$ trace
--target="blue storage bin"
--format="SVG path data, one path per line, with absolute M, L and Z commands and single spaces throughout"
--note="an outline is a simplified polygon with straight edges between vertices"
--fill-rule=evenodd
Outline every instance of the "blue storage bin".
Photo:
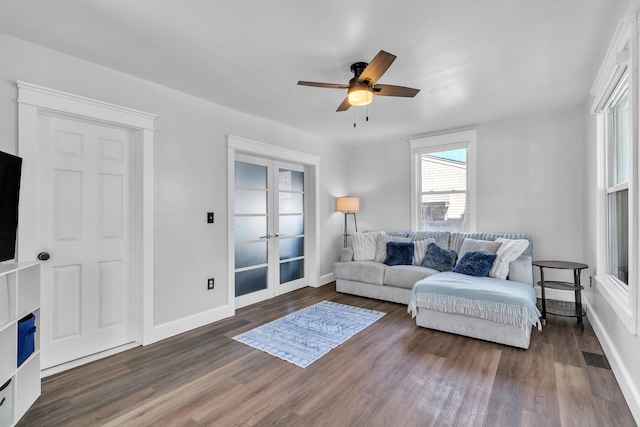
M 30 314 L 22 319 L 18 323 L 18 341 L 17 345 L 18 361 L 17 363 L 18 367 L 35 351 L 34 340 L 36 329 L 35 323 L 36 319 L 34 315 Z

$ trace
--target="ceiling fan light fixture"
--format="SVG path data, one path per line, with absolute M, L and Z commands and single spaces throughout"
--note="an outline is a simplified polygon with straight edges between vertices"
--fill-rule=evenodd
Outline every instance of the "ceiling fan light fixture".
M 357 84 L 350 87 L 348 91 L 348 99 L 349 103 L 353 106 L 363 106 L 367 105 L 371 103 L 373 99 L 373 88 L 365 84 Z

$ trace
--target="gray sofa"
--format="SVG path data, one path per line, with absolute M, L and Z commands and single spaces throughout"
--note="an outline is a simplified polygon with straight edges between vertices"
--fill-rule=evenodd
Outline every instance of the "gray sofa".
M 351 294 L 409 305 L 415 283 L 433 275 L 432 281 L 438 277 L 439 271 L 416 265 L 401 265 L 389 266 L 381 262 L 373 261 L 354 261 L 354 248 L 343 248 L 340 261 L 334 264 L 334 272 L 336 279 L 336 288 L 338 292 Z M 417 326 L 444 331 L 523 348 L 528 348 L 529 344 L 531 325 L 517 325 L 498 322 L 483 313 L 477 314 L 447 312 L 418 306 L 412 301 L 411 310 L 416 317 Z M 440 247 L 459 253 L 465 238 L 480 240 L 494 240 L 501 237 L 508 239 L 527 239 L 530 245 L 519 258 L 509 264 L 509 274 L 507 280 L 523 283 L 533 287 L 532 251 L 533 246 L 531 236 L 524 234 L 510 234 L 488 233 L 386 231 L 385 235 L 406 238 L 416 241 L 432 238 Z M 535 305 L 535 293 L 530 297 Z
M 336 280 L 336 288 L 338 292 L 350 294 L 404 304 L 408 304 L 413 285 L 418 281 L 439 271 L 420 266 L 408 265 L 388 266 L 381 262 L 371 261 L 353 261 L 353 248 L 348 247 L 341 250 L 340 261 L 334 264 L 334 272 Z M 531 236 L 525 234 L 473 233 L 453 232 L 405 231 L 385 231 L 386 235 L 408 238 L 415 241 L 433 238 L 439 246 L 459 253 L 464 239 L 469 238 L 479 240 L 494 240 L 500 237 L 510 239 L 529 239 L 529 246 L 521 256 L 509 265 L 509 278 L 507 279 L 533 285 L 532 252 L 533 246 Z

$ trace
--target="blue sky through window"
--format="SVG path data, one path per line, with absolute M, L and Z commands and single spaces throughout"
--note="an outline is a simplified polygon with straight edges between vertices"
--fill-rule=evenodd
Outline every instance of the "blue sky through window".
M 428 153 L 429 156 L 437 157 L 450 160 L 458 161 L 466 163 L 466 149 L 459 149 L 455 150 L 451 150 L 440 152 Z

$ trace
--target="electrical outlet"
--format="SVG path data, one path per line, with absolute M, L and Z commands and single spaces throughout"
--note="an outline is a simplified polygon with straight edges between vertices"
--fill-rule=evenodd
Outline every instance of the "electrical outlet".
M 592 278 L 593 280 L 592 276 L 589 276 L 589 287 L 592 287 Z
M 214 223 L 214 213 L 212 212 L 208 212 L 207 215 L 207 223 Z
M 207 289 L 209 290 L 213 290 L 214 288 L 214 278 L 209 278 L 207 282 Z

